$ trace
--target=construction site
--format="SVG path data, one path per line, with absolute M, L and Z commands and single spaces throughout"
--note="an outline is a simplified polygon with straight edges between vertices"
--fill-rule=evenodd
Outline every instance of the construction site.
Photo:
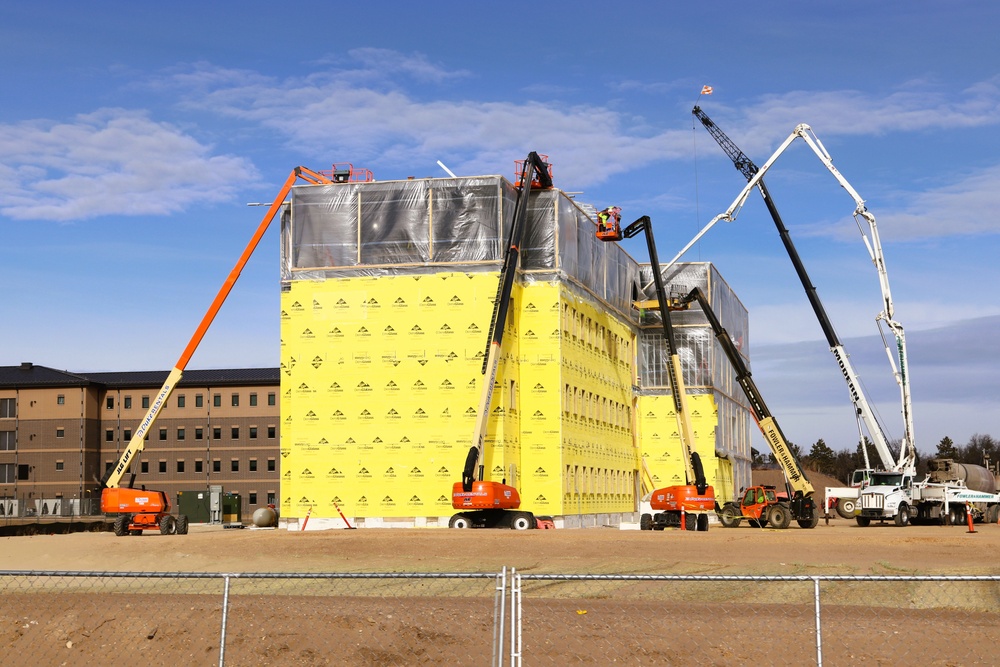
M 156 396 L 141 395 L 145 415 L 133 430 L 120 424 L 134 417 L 129 389 L 145 389 L 153 375 L 67 374 L 25 365 L 5 369 L 0 388 L 4 448 L 15 460 L 3 465 L 3 515 L 19 515 L 20 509 L 89 508 L 91 492 L 118 534 L 185 534 L 199 504 L 183 506 L 181 496 L 213 499 L 204 516 L 228 516 L 233 523 L 277 527 L 291 530 L 383 527 L 564 528 L 604 526 L 707 531 L 710 524 L 813 528 L 834 512 L 864 528 L 873 522 L 967 524 L 1000 521 L 1000 493 L 994 473 L 982 466 L 932 458 L 926 476 L 918 481 L 905 334 L 894 307 L 875 219 L 808 125 L 798 125 L 760 169 L 697 106 L 692 111 L 747 180 L 742 191 L 664 266 L 656 249 L 654 221 L 637 211 L 634 223 L 617 207 L 584 202 L 558 188 L 558 165 L 534 151 L 514 163 L 513 174 L 434 177 L 378 181 L 371 170 L 344 163 L 320 171 L 294 168 Z M 748 312 L 712 262 L 681 262 L 683 255 L 719 221 L 733 222 L 752 192 L 760 192 L 846 384 L 864 444 L 864 465 L 846 482 L 815 489 L 750 374 Z M 854 216 L 878 276 L 883 308 L 876 318 L 900 395 L 903 439 L 893 443 L 878 419 L 762 178 L 796 139 L 805 142 L 855 204 Z M 280 220 L 280 360 L 277 395 L 267 390 L 267 374 L 200 374 L 183 373 L 265 231 Z M 81 420 L 79 475 L 52 482 L 27 460 L 65 473 L 62 418 Z M 751 422 L 758 427 L 782 476 L 782 484 L 755 485 L 751 475 Z M 148 462 L 140 460 L 154 426 L 171 452 L 160 451 L 160 489 L 147 489 Z M 215 412 L 184 413 L 185 395 L 168 407 L 177 386 L 190 387 L 198 409 L 209 395 Z M 64 408 L 63 387 L 79 387 L 83 409 L 77 417 Z M 222 453 L 230 457 L 230 508 L 222 510 Z M 213 383 L 234 388 L 227 412 Z M 231 441 L 221 445 L 219 418 L 230 421 Z M 279 413 L 255 410 L 259 391 Z M 208 448 L 182 443 L 189 427 Z M 18 498 L 18 481 L 31 479 L 32 494 Z M 171 441 L 159 415 L 164 409 L 177 436 Z M 644 248 L 630 239 L 643 234 L 647 262 L 632 257 Z M 167 456 L 176 457 L 176 476 L 167 477 Z M 240 389 L 248 389 L 249 410 L 240 407 Z M 193 456 L 195 477 L 186 476 L 186 456 Z M 86 484 L 102 467 L 98 489 Z M 263 418 L 268 440 L 256 442 Z M 29 385 L 44 393 L 21 395 Z

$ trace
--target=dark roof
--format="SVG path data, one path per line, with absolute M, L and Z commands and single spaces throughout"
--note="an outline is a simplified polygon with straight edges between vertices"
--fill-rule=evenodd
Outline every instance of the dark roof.
M 168 371 L 98 372 L 94 373 L 72 373 L 30 364 L 19 366 L 0 366 L 0 387 L 29 387 L 80 386 L 95 384 L 111 387 L 160 387 L 168 377 Z M 186 370 L 178 386 L 232 386 L 252 384 L 277 385 L 281 382 L 279 368 L 251 368 L 241 369 Z
M 0 387 L 12 388 L 27 387 L 85 386 L 91 383 L 86 377 L 66 371 L 62 371 L 43 366 L 36 365 L 29 362 L 25 362 L 18 366 L 0 366 Z

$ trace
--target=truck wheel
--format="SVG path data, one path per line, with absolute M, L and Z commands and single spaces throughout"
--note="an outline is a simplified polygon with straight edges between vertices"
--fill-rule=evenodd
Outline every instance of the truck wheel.
M 910 522 L 909 507 L 904 503 L 899 506 L 897 513 L 894 518 L 895 525 L 899 527 L 904 527 L 908 526 Z
M 114 522 L 114 534 L 120 537 L 128 534 L 128 527 L 130 520 L 127 515 L 119 515 Z
M 159 522 L 159 527 L 161 535 L 169 535 L 174 533 L 176 529 L 176 523 L 174 517 L 170 515 L 164 515 Z
M 525 530 L 535 528 L 534 516 L 526 512 L 517 512 L 511 517 L 510 524 L 511 529 L 516 530 Z
M 985 517 L 986 522 L 990 524 L 997 524 L 1000 519 L 1000 505 L 990 505 L 987 509 Z
M 869 517 L 857 516 L 856 519 L 857 525 L 860 527 L 868 527 L 872 521 Z
M 181 514 L 177 516 L 175 523 L 175 534 L 180 535 L 184 535 L 188 534 L 189 522 L 189 518 L 185 515 Z
M 785 529 L 789 526 L 791 519 L 791 513 L 786 507 L 780 504 L 776 504 L 771 506 L 768 512 L 768 522 L 772 528 L 779 529 Z
M 724 528 L 734 528 L 739 526 L 741 522 L 741 513 L 738 507 L 733 503 L 726 503 L 720 513 L 720 521 Z
M 839 498 L 836 505 L 836 511 L 841 517 L 848 520 L 853 519 L 856 507 L 856 500 L 852 498 Z
M 649 531 L 653 529 L 652 520 L 652 516 L 647 513 L 643 513 L 640 518 L 640 530 L 645 531 Z
M 470 519 L 464 514 L 460 513 L 452 516 L 449 522 L 449 528 L 462 529 L 468 529 L 472 527 Z
M 697 531 L 706 532 L 709 530 L 709 518 L 708 514 L 700 514 L 697 516 L 696 529 Z

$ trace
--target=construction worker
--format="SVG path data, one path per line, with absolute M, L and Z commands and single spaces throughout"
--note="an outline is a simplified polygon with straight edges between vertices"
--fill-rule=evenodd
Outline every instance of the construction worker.
M 598 213 L 598 220 L 599 232 L 617 236 L 618 229 L 620 228 L 620 207 L 614 206 L 609 206 Z

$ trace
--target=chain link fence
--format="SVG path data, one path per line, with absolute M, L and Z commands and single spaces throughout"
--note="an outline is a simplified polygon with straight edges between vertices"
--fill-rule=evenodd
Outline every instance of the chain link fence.
M 309 574 L 125 573 L 0 571 L 0 665 L 88 665 L 98 664 L 189 665 L 455 665 L 676 664 L 723 665 L 852 664 L 993 665 L 1000 636 L 1000 576 L 897 576 L 569 575 L 524 574 L 506 569 L 498 573 L 440 574 Z

